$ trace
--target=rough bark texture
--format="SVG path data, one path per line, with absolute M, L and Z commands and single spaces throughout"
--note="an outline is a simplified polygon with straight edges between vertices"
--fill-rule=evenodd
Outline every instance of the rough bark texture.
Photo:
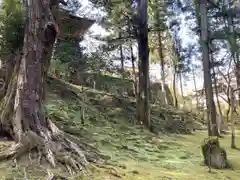
M 62 131 L 49 119 L 45 117 L 45 113 L 43 109 L 44 89 L 46 74 L 50 61 L 53 46 L 57 33 L 54 18 L 50 9 L 51 8 L 49 0 L 27 0 L 27 15 L 25 25 L 25 33 L 23 50 L 23 54 L 21 59 L 15 63 L 14 71 L 11 76 L 11 80 L 8 85 L 7 91 L 5 96 L 1 102 L 1 120 L 2 130 L 8 132 L 17 143 L 9 149 L 0 153 L 0 159 L 2 160 L 12 156 L 18 157 L 29 150 L 35 149 L 39 151 L 52 166 L 55 167 L 57 162 L 60 162 L 64 164 L 70 169 L 77 171 L 88 163 L 80 147 L 76 144 L 80 143 L 76 138 Z
M 138 6 L 138 31 L 139 29 L 138 36 L 138 46 L 140 63 L 139 68 L 139 109 L 138 113 L 139 113 L 138 117 L 139 122 L 143 122 L 145 126 L 149 128 L 151 123 L 150 122 L 150 114 L 149 93 L 149 59 L 148 54 L 149 56 L 148 41 L 148 17 L 147 12 L 148 2 L 145 0 L 140 0 Z
M 19 62 L 20 55 L 17 51 L 16 53 L 11 53 L 8 57 L 6 62 L 5 69 L 6 69 L 4 73 L 5 74 L 3 78 L 4 78 L 4 84 L 1 89 L 0 92 L 0 99 L 2 99 L 6 94 L 8 87 L 9 84 L 11 80 L 12 74 L 13 74 L 15 65 L 17 61 Z

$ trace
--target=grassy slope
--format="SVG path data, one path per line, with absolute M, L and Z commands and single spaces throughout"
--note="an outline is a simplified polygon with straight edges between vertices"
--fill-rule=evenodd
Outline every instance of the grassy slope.
M 234 166 L 235 171 L 229 170 L 213 170 L 213 173 L 209 174 L 207 168 L 202 165 L 202 160 L 200 144 L 207 134 L 198 132 L 194 135 L 179 135 L 173 134 L 156 136 L 132 124 L 128 120 L 130 116 L 126 117 L 126 112 L 122 112 L 122 109 L 108 106 L 101 110 L 89 104 L 87 105 L 85 125 L 83 127 L 80 123 L 80 105 L 78 101 L 68 99 L 62 100 L 54 93 L 49 93 L 47 104 L 50 115 L 58 117 L 58 123 L 65 124 L 66 127 L 75 129 L 79 134 L 80 138 L 96 147 L 109 157 L 104 166 L 100 167 L 94 168 L 94 179 L 99 180 L 116 180 L 120 179 L 131 180 L 149 180 L 168 179 L 178 179 L 182 180 L 191 179 L 201 180 L 226 179 L 238 180 L 240 175 L 240 160 L 239 151 L 229 149 L 230 137 L 221 138 L 221 143 L 227 150 L 229 158 Z M 0 179 L 19 177 L 16 179 L 23 179 L 25 167 L 29 178 L 30 179 L 44 179 L 46 176 L 46 166 L 39 166 L 34 163 L 30 164 L 28 159 L 22 161 L 20 167 L 12 167 L 12 162 L 2 162 L 0 165 Z M 0 147 L 5 145 L 9 142 L 0 141 Z M 91 95 L 94 99 L 99 99 L 98 93 L 95 93 L 96 96 Z M 81 179 L 76 177 L 72 179 Z M 240 143 L 238 144 L 240 148 Z

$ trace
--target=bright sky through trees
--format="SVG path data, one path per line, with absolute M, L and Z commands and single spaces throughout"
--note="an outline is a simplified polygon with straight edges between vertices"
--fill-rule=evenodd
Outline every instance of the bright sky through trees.
M 93 39 L 92 37 L 91 39 L 91 35 L 102 35 L 103 37 L 108 32 L 96 23 L 89 29 L 88 35 L 87 33 L 83 42 L 80 43 L 84 46 L 87 47 L 87 52 L 89 52 L 93 51 L 98 47 L 101 42 Z M 98 15 L 104 16 L 103 12 L 102 11 L 98 9 L 94 9 L 88 1 L 89 0 L 78 0 L 81 2 L 82 6 L 79 12 L 79 15 L 82 16 L 84 15 L 86 17 L 95 19 Z M 183 23 L 181 26 L 181 31 L 180 33 L 183 40 L 183 46 L 185 46 L 189 43 L 191 43 L 196 40 L 195 39 L 191 34 L 187 27 L 185 23 L 184 16 L 182 16 Z M 151 66 L 150 64 L 150 76 L 155 76 L 158 82 L 160 79 L 160 66 L 155 64 L 156 65 L 152 64 Z M 184 87 L 185 93 L 187 93 L 191 92 L 194 88 L 193 80 L 190 77 L 189 79 L 185 79 L 184 83 L 185 89 Z M 202 88 L 203 82 L 203 75 L 201 70 L 199 70 L 197 78 L 197 89 Z M 137 52 L 136 47 L 133 51 Z M 178 83 L 178 89 L 180 89 L 179 86 L 180 86 Z M 0 0 L 1 4 L 2 0 Z
M 184 15 L 181 15 L 182 22 L 181 27 L 180 35 L 183 40 L 183 45 L 184 47 L 188 45 L 190 43 L 196 42 L 196 38 L 192 35 L 190 31 L 187 27 L 189 27 L 184 23 L 186 23 L 184 19 Z M 84 40 L 81 44 L 86 47 L 87 47 L 89 52 L 94 51 L 99 44 L 100 42 L 95 40 L 88 35 L 86 35 Z M 95 9 L 93 10 L 90 3 L 89 4 L 88 0 L 84 0 L 82 2 L 81 0 L 82 4 L 83 5 L 81 9 L 85 9 L 85 13 L 84 11 L 80 10 L 82 15 L 83 14 L 88 14 L 89 17 L 91 17 L 91 14 L 96 14 L 101 13 L 99 14 L 103 15 L 101 11 Z M 108 31 L 104 29 L 100 26 L 96 24 L 94 24 L 88 31 L 92 33 L 91 34 L 104 36 L 107 32 Z M 156 77 L 156 81 L 160 81 L 160 66 L 157 64 L 154 64 L 150 65 L 150 76 Z M 193 91 L 194 87 L 193 81 L 191 78 L 187 79 L 183 77 L 185 79 L 184 83 L 185 89 L 184 93 L 188 93 Z M 198 75 L 196 78 L 197 82 L 197 87 L 198 89 L 202 88 L 203 84 L 203 76 L 202 71 L 203 70 L 199 69 Z M 137 53 L 137 49 L 135 48 L 134 50 L 136 54 Z M 180 89 L 180 84 L 178 84 L 178 89 Z M 86 12 L 88 12 L 90 13 L 86 13 Z

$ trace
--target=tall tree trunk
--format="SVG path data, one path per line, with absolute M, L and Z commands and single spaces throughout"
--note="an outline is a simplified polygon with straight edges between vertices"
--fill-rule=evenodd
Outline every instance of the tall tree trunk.
M 174 103 L 176 108 L 178 108 L 178 101 L 176 91 L 176 79 L 177 73 L 176 72 L 176 68 L 174 68 L 175 70 L 174 69 L 173 82 L 173 90 L 175 103 Z
M 193 77 L 194 87 L 196 94 L 197 108 L 199 107 L 199 100 L 197 92 L 196 80 L 195 71 L 196 70 L 192 69 L 192 73 Z
M 143 122 L 146 127 L 150 128 L 151 123 L 150 120 L 150 114 L 149 93 L 149 59 L 148 38 L 148 12 L 147 14 L 148 1 L 146 0 L 139 0 L 138 5 L 138 31 L 138 47 L 140 64 L 139 65 L 139 97 L 140 95 L 139 102 L 140 107 L 139 110 L 139 114 L 140 113 L 138 117 L 139 122 Z
M 207 9 L 207 0 L 201 0 L 199 3 L 200 7 L 201 25 L 201 34 L 200 36 L 201 40 L 201 44 L 203 59 L 204 82 L 204 83 L 206 98 L 207 112 L 209 120 L 208 119 L 209 131 L 209 136 L 219 136 L 218 131 L 216 117 L 216 109 L 213 97 L 213 92 L 211 75 L 210 68 L 209 63 L 210 65 L 209 53 L 209 49 L 208 45 L 209 41 L 208 36 L 208 28 Z
M 8 132 L 16 142 L 14 146 L 7 150 L 0 153 L 0 159 L 2 160 L 12 156 L 17 157 L 28 151 L 36 148 L 45 155 L 45 157 L 52 166 L 55 167 L 57 161 L 67 165 L 76 171 L 81 167 L 87 164 L 87 161 L 83 152 L 76 143 L 76 138 L 60 130 L 50 119 L 46 118 L 43 108 L 44 92 L 44 86 L 47 70 L 50 60 L 57 32 L 55 19 L 51 11 L 51 6 L 49 0 L 44 1 L 40 0 L 27 0 L 27 12 L 25 26 L 25 31 L 23 53 L 21 60 L 15 63 L 14 71 L 9 84 L 6 95 L 1 102 L 1 120 L 2 130 Z M 71 156 L 68 155 L 68 151 L 71 151 Z

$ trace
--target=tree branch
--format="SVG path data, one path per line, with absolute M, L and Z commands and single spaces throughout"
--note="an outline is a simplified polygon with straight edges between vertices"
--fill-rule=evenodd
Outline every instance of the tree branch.
M 218 96 L 223 99 L 226 103 L 230 104 L 228 100 L 221 95 Z

